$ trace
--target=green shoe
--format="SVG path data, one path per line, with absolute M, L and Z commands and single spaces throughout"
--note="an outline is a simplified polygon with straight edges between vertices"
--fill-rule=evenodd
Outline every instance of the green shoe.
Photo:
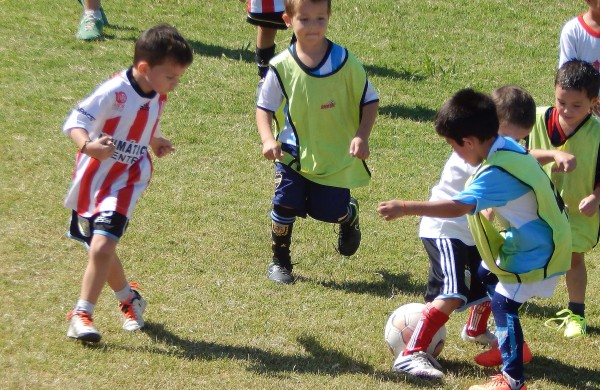
M 105 14 L 101 5 L 100 9 L 102 20 L 103 25 L 105 26 L 109 25 L 109 23 Z M 84 0 L 78 0 L 78 1 L 84 9 L 85 12 L 85 7 L 83 1 Z
M 89 14 L 84 14 L 81 20 L 79 27 L 78 33 L 76 34 L 76 38 L 82 40 L 88 41 L 93 40 L 99 40 L 103 38 L 102 29 L 103 31 L 103 25 L 101 19 L 96 19 L 93 15 Z
M 572 311 L 568 309 L 564 309 L 555 314 L 559 316 L 563 315 L 563 317 L 559 317 L 550 319 L 545 322 L 545 326 L 555 328 L 557 331 L 564 327 L 564 337 L 570 339 L 580 337 L 586 335 L 586 318 L 572 313 Z M 556 326 L 558 323 L 558 327 Z

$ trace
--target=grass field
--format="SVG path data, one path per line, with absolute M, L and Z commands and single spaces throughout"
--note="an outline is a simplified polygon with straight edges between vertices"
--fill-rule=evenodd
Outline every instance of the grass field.
M 459 335 L 467 314 L 458 312 L 449 319 L 447 344 L 439 359 L 447 376 L 439 383 L 408 379 L 390 372 L 392 357 L 383 342 L 383 327 L 390 312 L 405 302 L 422 301 L 427 275 L 427 257 L 417 236 L 417 217 L 386 224 L 374 213 L 378 202 L 394 198 L 426 199 L 450 151 L 448 145 L 434 134 L 432 118 L 443 101 L 458 89 L 469 86 L 487 92 L 503 84 L 516 83 L 528 90 L 540 105 L 552 105 L 559 30 L 565 21 L 584 10 L 584 1 L 494 0 L 415 1 L 334 0 L 328 37 L 352 50 L 363 62 L 381 99 L 379 116 L 371 140 L 372 184 L 353 193 L 360 200 L 363 243 L 357 255 L 346 259 L 335 253 L 336 231 L 332 225 L 302 219 L 296 224 L 292 252 L 299 281 L 290 287 L 269 283 L 265 271 L 270 258 L 269 213 L 272 188 L 272 164 L 263 159 L 254 121 L 254 96 L 257 79 L 253 53 L 255 29 L 245 22 L 245 7 L 237 0 L 160 0 L 139 2 L 106 0 L 104 7 L 110 22 L 104 42 L 84 43 L 74 39 L 81 9 L 75 0 L 25 2 L 14 0 L 0 0 L 0 110 L 0 283 L 0 389 L 90 388 L 112 389 L 464 389 L 497 372 L 477 367 L 472 360 L 479 348 L 461 341 Z M 142 30 L 161 21 L 175 25 L 195 48 L 195 60 L 163 114 L 162 131 L 176 144 L 176 154 L 155 162 L 154 180 L 138 206 L 118 250 L 129 278 L 140 283 L 148 303 L 145 331 L 131 334 L 122 331 L 115 301 L 108 289 L 103 292 L 94 319 L 104 338 L 98 346 L 85 346 L 66 338 L 66 316 L 77 297 L 86 259 L 84 248 L 65 237 L 69 212 L 61 204 L 69 184 L 76 147 L 61 132 L 61 124 L 72 107 L 105 79 L 131 63 L 133 41 Z M 589 337 L 569 342 L 542 324 L 567 303 L 563 284 L 552 299 L 530 301 L 521 315 L 525 334 L 535 358 L 526 368 L 529 389 L 600 389 L 600 256 L 597 248 L 587 256 L 589 278 L 587 308 Z M 279 49 L 285 47 L 291 33 L 282 31 L 277 39 Z

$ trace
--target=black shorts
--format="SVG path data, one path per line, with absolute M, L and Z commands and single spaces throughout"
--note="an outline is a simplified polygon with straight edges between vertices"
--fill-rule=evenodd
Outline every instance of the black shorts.
M 454 298 L 462 299 L 465 303 L 459 311 L 469 306 L 489 300 L 486 288 L 479 278 L 478 270 L 481 259 L 476 247 L 467 245 L 457 239 L 437 238 L 439 239 L 421 238 L 429 257 L 430 264 L 428 282 L 425 299 L 428 303 L 435 299 Z
M 282 17 L 283 12 L 265 13 L 253 13 L 249 12 L 247 15 L 247 22 L 254 25 L 268 28 L 282 30 L 286 30 L 287 26 L 283 20 Z
M 112 211 L 104 211 L 89 217 L 84 217 L 79 215 L 73 209 L 70 223 L 70 227 L 67 236 L 84 243 L 88 248 L 91 243 L 92 237 L 95 234 L 104 235 L 118 241 L 124 233 L 128 224 L 128 218 L 122 214 Z

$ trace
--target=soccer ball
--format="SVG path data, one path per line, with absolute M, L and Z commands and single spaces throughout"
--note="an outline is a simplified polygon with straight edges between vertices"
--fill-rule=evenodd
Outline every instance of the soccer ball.
M 384 338 L 392 353 L 396 357 L 401 353 L 409 341 L 421 316 L 422 311 L 425 305 L 420 303 L 409 303 L 399 307 L 391 313 L 387 321 L 384 331 Z M 441 352 L 445 343 L 446 333 L 446 329 L 443 325 L 433 337 L 427 352 L 436 358 Z

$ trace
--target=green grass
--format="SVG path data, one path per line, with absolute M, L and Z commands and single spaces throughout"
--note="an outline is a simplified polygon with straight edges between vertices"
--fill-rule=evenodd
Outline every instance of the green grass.
M 383 342 L 383 327 L 390 312 L 403 303 L 422 300 L 427 274 L 427 257 L 417 237 L 417 217 L 386 224 L 374 212 L 378 202 L 392 198 L 426 199 L 450 150 L 434 133 L 431 120 L 441 103 L 458 89 L 469 86 L 485 91 L 513 82 L 529 90 L 539 105 L 552 104 L 552 82 L 557 60 L 558 35 L 563 22 L 584 10 L 584 2 L 505 1 L 481 0 L 425 1 L 335 0 L 328 37 L 346 46 L 362 60 L 381 98 L 380 113 L 371 140 L 372 185 L 354 192 L 361 204 L 363 243 L 357 255 L 345 260 L 334 252 L 335 227 L 311 220 L 300 220 L 295 227 L 292 252 L 300 282 L 292 286 L 277 286 L 265 279 L 270 253 L 268 210 L 273 187 L 271 164 L 263 159 L 254 121 L 254 96 L 257 79 L 253 56 L 255 29 L 246 23 L 244 7 L 239 1 L 160 0 L 149 2 L 108 0 L 103 4 L 111 24 L 105 42 L 85 43 L 73 39 L 81 10 L 76 1 L 30 2 L 0 0 L 2 14 L 0 56 L 0 123 L 3 134 L 0 149 L 0 389 L 74 388 L 211 389 L 323 389 L 464 389 L 496 372 L 478 367 L 471 361 L 478 349 L 457 337 L 467 315 L 456 312 L 448 323 L 448 340 L 440 359 L 447 376 L 439 383 L 408 379 L 390 372 L 392 358 Z M 161 127 L 177 148 L 175 155 L 156 161 L 154 180 L 139 205 L 118 250 L 130 279 L 140 282 L 148 302 L 146 331 L 128 335 L 122 331 L 114 297 L 105 289 L 94 315 L 104 341 L 90 348 L 67 339 L 65 316 L 76 300 L 86 259 L 83 247 L 64 237 L 69 213 L 61 204 L 71 176 L 75 146 L 60 130 L 68 111 L 107 77 L 130 64 L 133 41 L 142 30 L 161 21 L 175 25 L 194 46 L 196 58 L 177 91 L 172 94 Z M 589 337 L 568 342 L 542 324 L 567 302 L 563 284 L 552 299 L 531 301 L 521 315 L 525 334 L 535 357 L 526 368 L 529 389 L 600 389 L 600 291 L 598 249 L 588 254 L 589 281 L 587 307 Z M 278 47 L 283 49 L 291 34 L 284 31 L 277 36 Z

